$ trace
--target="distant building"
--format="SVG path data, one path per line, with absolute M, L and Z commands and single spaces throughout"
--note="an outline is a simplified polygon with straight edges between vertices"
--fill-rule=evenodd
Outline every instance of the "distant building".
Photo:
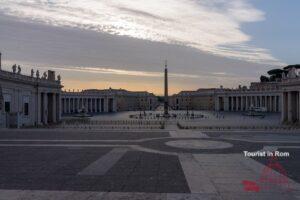
M 282 89 L 282 121 L 288 123 L 296 123 L 300 124 L 300 70 L 295 68 L 291 68 L 288 73 L 287 76 L 284 76 L 280 85 Z
M 121 89 L 106 89 L 102 90 L 92 89 L 87 90 L 79 91 L 64 91 L 62 94 L 62 100 L 63 114 L 69 114 L 82 112 L 93 113 L 104 113 L 126 111 L 150 110 L 154 110 L 158 104 L 157 98 L 154 94 L 146 92 L 133 92 Z
M 14 72 L 11 72 L 0 70 L 0 126 L 5 127 L 12 127 L 31 126 L 51 124 L 59 122 L 61 118 L 60 114 L 60 100 L 61 88 L 60 77 L 56 79 L 54 71 L 45 72 L 42 77 L 39 77 L 39 72 L 37 71 L 34 77 L 34 72 L 33 70 L 31 76 L 23 75 L 21 73 L 21 67 L 14 65 L 12 68 Z
M 281 95 L 280 82 L 258 82 L 256 83 L 251 83 L 250 88 L 244 87 L 240 87 L 236 89 L 221 89 L 216 92 L 215 101 L 215 111 L 248 111 L 256 107 L 262 108 L 268 112 L 281 112 Z
M 214 110 L 215 104 L 215 94 L 218 89 L 213 88 L 210 88 L 206 89 L 199 89 L 195 91 L 182 91 L 179 93 L 171 96 L 170 99 L 170 107 L 174 110 Z

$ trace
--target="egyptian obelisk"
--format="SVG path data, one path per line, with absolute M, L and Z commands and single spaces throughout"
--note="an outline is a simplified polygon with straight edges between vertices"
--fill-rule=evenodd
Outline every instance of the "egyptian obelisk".
M 165 66 L 164 81 L 164 117 L 169 117 L 169 111 L 168 113 L 169 105 L 168 90 L 168 75 L 167 60 L 165 62 Z

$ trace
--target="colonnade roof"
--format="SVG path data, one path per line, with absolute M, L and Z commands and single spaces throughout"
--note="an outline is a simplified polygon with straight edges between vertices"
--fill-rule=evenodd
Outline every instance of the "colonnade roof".
M 96 89 L 87 89 L 89 90 L 75 91 L 76 90 L 70 91 L 63 91 L 63 94 L 66 95 L 76 95 L 80 96 L 85 95 L 94 95 L 113 96 L 124 96 L 141 97 L 147 97 L 152 96 L 150 97 L 155 97 L 155 95 L 146 91 L 129 91 L 122 89 L 102 89 L 104 90 Z
M 59 80 L 52 80 L 45 78 L 42 77 L 42 78 L 25 75 L 20 73 L 16 73 L 2 70 L 0 70 L 0 79 L 2 80 L 9 81 L 17 83 L 26 84 L 36 86 L 50 87 L 58 88 L 62 88 L 61 81 Z

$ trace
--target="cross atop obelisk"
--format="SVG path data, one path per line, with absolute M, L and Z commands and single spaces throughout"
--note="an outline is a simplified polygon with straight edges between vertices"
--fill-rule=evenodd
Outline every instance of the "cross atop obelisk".
M 164 81 L 164 117 L 169 117 L 169 111 L 168 113 L 169 106 L 168 91 L 168 75 L 167 60 L 165 62 L 165 66 Z

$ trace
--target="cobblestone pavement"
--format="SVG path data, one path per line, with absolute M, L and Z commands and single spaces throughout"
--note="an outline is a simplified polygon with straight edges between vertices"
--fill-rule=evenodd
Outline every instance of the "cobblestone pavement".
M 70 130 L 1 130 L 0 139 L 0 200 L 21 199 L 33 200 L 38 199 L 54 200 L 59 199 L 82 199 L 86 200 L 103 199 L 164 199 L 259 199 L 300 199 L 299 175 L 300 135 L 288 132 L 281 133 L 263 132 L 244 132 L 240 131 L 232 132 L 206 132 L 179 130 L 171 126 L 165 131 L 132 131 L 128 132 L 118 131 L 102 132 L 98 131 Z M 262 188 L 258 191 L 248 191 L 244 182 L 249 181 L 259 186 L 262 175 L 269 162 L 267 158 L 251 158 L 245 157 L 243 151 L 257 151 L 266 149 L 271 149 L 289 153 L 290 157 L 282 157 L 278 159 L 278 163 L 287 173 L 283 177 L 286 182 L 272 184 L 267 189 Z M 272 177 L 282 177 L 282 171 L 270 168 Z

